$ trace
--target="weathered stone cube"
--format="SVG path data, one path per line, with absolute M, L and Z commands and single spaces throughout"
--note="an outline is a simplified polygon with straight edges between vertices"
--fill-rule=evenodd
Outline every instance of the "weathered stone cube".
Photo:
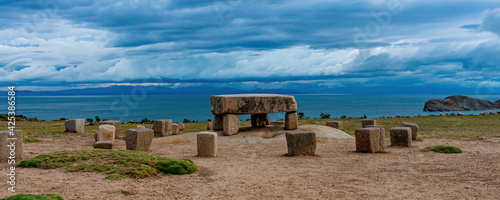
M 135 129 L 130 129 L 126 130 L 126 146 L 127 150 L 129 150 L 148 151 L 152 142 L 153 137 L 155 132 L 151 129 L 143 128 L 137 128 Z
M 356 151 L 359 152 L 363 152 L 374 153 L 379 152 L 381 151 L 380 146 L 380 129 L 378 128 L 361 128 L 363 129 L 358 129 L 355 131 L 356 145 Z
M 361 121 L 363 129 L 364 127 L 365 129 L 367 125 L 376 125 L 376 120 L 369 119 L 365 119 Z
M 370 128 L 379 128 L 380 130 L 380 143 L 379 141 L 380 149 L 378 150 L 383 151 L 385 150 L 385 130 L 384 126 L 380 125 L 368 125 L 365 127 Z
M 419 126 L 417 124 L 408 122 L 402 122 L 401 125 L 403 127 L 410 127 L 412 131 L 411 133 L 412 135 L 412 140 L 416 140 L 418 135 L 419 130 Z
M 391 141 L 391 145 L 394 146 L 400 146 L 411 147 L 412 137 L 412 131 L 411 127 L 396 127 L 389 129 Z
M 115 128 L 115 138 L 119 138 L 123 137 L 121 135 L 121 121 L 115 120 L 110 120 L 106 121 L 103 121 L 98 124 L 103 125 L 113 125 Z
M 285 130 L 293 130 L 298 128 L 298 117 L 296 112 L 287 112 L 285 115 Z
M 342 130 L 344 129 L 344 125 L 342 121 L 327 121 L 326 124 L 326 126 L 332 127 L 337 129 Z
M 100 125 L 98 128 L 96 133 L 95 134 L 95 138 L 96 142 L 101 141 L 109 141 L 114 142 L 115 136 L 115 126 L 109 125 Z
M 113 145 L 113 142 L 111 141 L 97 141 L 96 143 L 95 141 L 94 148 L 97 149 L 112 149 Z
M 285 123 L 281 121 L 271 121 L 270 124 L 276 127 L 284 127 L 284 125 Z
M 184 130 L 185 129 L 185 125 L 182 123 L 177 123 L 179 127 L 179 130 Z
M 251 123 L 252 127 L 267 127 L 265 126 L 269 125 L 269 121 L 268 114 L 266 113 L 264 114 L 252 114 L 251 117 Z
M 239 129 L 239 123 L 238 116 L 233 114 L 224 114 L 223 117 L 223 125 L 224 135 L 228 136 L 233 135 L 238 133 Z
M 213 130 L 218 131 L 222 131 L 223 129 L 223 115 L 214 115 L 213 126 Z
M 180 131 L 180 125 L 178 124 L 172 124 L 172 135 L 178 135 Z
M 290 156 L 305 155 L 315 155 L 316 145 L 316 136 L 315 132 L 307 131 L 288 131 L 290 132 L 286 132 L 286 138 L 288 150 L 288 155 Z
M 155 137 L 164 137 L 170 135 L 172 135 L 172 120 L 170 119 L 164 119 L 160 120 L 154 120 L 153 124 L 153 128 Z
M 197 144 L 198 156 L 203 157 L 215 157 L 217 153 L 217 134 L 212 132 L 201 132 L 197 134 Z
M 66 131 L 70 132 L 79 133 L 84 133 L 85 120 L 83 119 L 70 119 L 65 121 L 65 125 Z
M 15 130 L 13 131 L 13 135 L 10 134 L 10 130 L 5 130 L 7 131 L 0 131 L 0 161 L 7 161 L 13 159 L 17 161 L 18 161 L 22 160 L 23 156 L 23 135 L 22 130 Z
M 207 130 L 213 130 L 213 122 L 207 122 Z

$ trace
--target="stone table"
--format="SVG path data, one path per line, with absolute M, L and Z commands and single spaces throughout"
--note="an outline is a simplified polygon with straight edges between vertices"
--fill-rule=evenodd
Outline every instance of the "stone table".
M 233 135 L 239 132 L 239 123 L 237 115 L 247 114 L 251 114 L 252 127 L 264 127 L 269 125 L 268 113 L 276 113 L 285 112 L 285 129 L 288 130 L 298 129 L 297 104 L 293 96 L 274 94 L 234 94 L 232 95 L 221 95 L 211 96 L 211 111 L 214 116 L 213 124 L 214 130 L 223 130 L 225 135 Z

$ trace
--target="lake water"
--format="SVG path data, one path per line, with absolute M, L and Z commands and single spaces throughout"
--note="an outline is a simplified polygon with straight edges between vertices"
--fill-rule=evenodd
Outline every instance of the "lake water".
M 153 119 L 171 119 L 175 122 L 182 122 L 184 118 L 199 121 L 205 121 L 213 118 L 210 108 L 210 96 L 125 96 L 66 96 L 48 97 L 16 96 L 16 113 L 32 118 L 36 117 L 43 120 L 54 120 L 62 117 L 69 118 L 93 118 L 98 115 L 102 119 L 112 119 L 124 121 L 134 120 L 139 121 L 144 118 Z M 351 117 L 361 117 L 365 115 L 369 118 L 375 118 L 385 116 L 409 116 L 439 114 L 434 112 L 423 112 L 424 103 L 430 99 L 444 99 L 447 95 L 399 95 L 294 95 L 298 104 L 299 112 L 303 112 L 307 117 L 318 118 L 322 112 L 330 114 L 332 118 L 344 115 Z M 495 101 L 500 99 L 500 94 L 492 95 L 466 95 L 478 98 Z M 270 120 L 279 120 L 284 118 L 284 113 L 269 114 Z M 466 114 L 477 114 L 484 111 L 459 111 Z M 6 109 L 2 113 L 7 113 L 7 101 L 2 101 L 0 105 Z M 239 117 L 244 120 L 250 117 L 248 115 Z

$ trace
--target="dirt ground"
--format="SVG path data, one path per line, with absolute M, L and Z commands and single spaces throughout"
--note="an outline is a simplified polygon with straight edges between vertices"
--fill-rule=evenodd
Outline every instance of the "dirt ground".
M 199 172 L 188 175 L 156 176 L 137 180 L 129 178 L 120 181 L 112 180 L 103 180 L 106 174 L 94 172 L 66 172 L 62 169 L 17 169 L 17 193 L 56 193 L 67 199 L 500 199 L 500 138 L 492 138 L 470 141 L 442 139 L 427 139 L 421 142 L 414 142 L 413 148 L 387 147 L 387 153 L 368 154 L 364 153 L 355 153 L 355 140 L 349 140 L 331 143 L 318 143 L 316 156 L 286 157 L 287 149 L 285 142 L 258 144 L 240 144 L 234 145 L 220 144 L 217 158 L 202 158 L 196 157 L 197 152 L 195 143 L 152 145 L 149 152 L 167 157 L 192 159 L 199 168 Z M 71 136 L 62 138 L 45 138 L 43 143 L 24 143 L 24 158 L 28 159 L 40 154 L 63 150 L 88 149 L 93 147 L 94 137 Z M 453 155 L 418 151 L 424 146 L 447 144 L 460 147 L 465 153 Z M 7 189 L 7 176 L 2 175 L 0 189 L 0 199 L 12 195 Z M 0 174 L 7 174 L 8 163 L 0 163 Z M 125 142 L 117 139 L 115 149 L 125 149 Z M 122 191 L 129 191 L 131 194 L 123 194 Z M 386 137 L 386 144 L 391 143 Z

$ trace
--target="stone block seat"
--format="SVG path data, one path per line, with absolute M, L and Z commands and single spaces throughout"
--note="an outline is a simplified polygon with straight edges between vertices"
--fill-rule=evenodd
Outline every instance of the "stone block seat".
M 234 94 L 232 95 L 221 95 L 211 96 L 211 111 L 214 116 L 213 124 L 214 130 L 223 130 L 225 135 L 233 135 L 238 133 L 239 129 L 239 123 L 237 115 L 250 114 L 253 127 L 264 127 L 269 125 L 268 113 L 276 113 L 285 112 L 285 122 L 284 129 L 289 130 L 298 129 L 297 104 L 293 96 L 274 94 Z

